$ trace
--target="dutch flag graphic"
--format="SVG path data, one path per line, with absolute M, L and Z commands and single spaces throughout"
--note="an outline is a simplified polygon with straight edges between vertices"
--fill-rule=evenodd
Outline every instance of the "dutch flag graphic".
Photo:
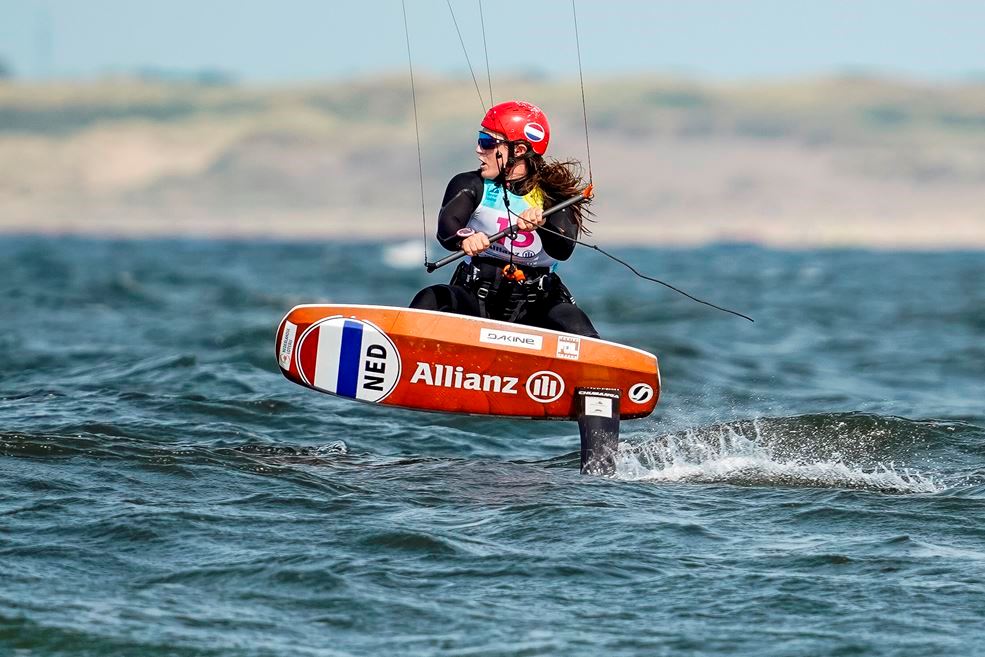
M 334 317 L 320 322 L 308 329 L 302 337 L 299 349 L 299 372 L 305 382 L 320 390 L 341 396 L 374 402 L 382 400 L 391 392 L 399 377 L 400 367 L 399 355 L 392 341 L 376 327 L 367 322 L 339 317 Z
M 525 125 L 524 130 L 524 134 L 527 140 L 534 143 L 542 141 L 545 136 L 545 129 L 538 123 L 532 122 Z

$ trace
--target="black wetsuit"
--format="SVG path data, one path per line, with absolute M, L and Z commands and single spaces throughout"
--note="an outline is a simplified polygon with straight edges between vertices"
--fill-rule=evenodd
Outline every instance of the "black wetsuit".
M 522 283 L 516 283 L 503 276 L 502 269 L 510 260 L 501 247 L 499 257 L 478 256 L 459 266 L 448 285 L 433 285 L 419 292 L 412 301 L 410 307 L 504 320 L 598 338 L 598 333 L 585 313 L 576 305 L 570 293 L 550 267 L 518 264 L 527 279 Z M 476 171 L 457 174 L 450 182 L 446 190 L 439 215 L 437 237 L 442 246 L 452 251 L 459 251 L 461 239 L 456 233 L 468 224 L 487 193 L 486 181 Z M 546 222 L 551 230 L 540 228 L 536 230 L 545 254 L 555 260 L 568 260 L 576 244 L 563 236 L 577 237 L 578 227 L 572 208 L 566 208 L 548 216 Z M 512 250 L 518 252 L 514 241 Z

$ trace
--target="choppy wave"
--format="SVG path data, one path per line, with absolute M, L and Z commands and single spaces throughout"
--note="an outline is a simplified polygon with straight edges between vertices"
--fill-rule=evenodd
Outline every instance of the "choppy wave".
M 708 482 L 755 486 L 824 487 L 861 489 L 899 493 L 936 493 L 948 488 L 941 473 L 916 470 L 904 464 L 878 460 L 880 453 L 890 453 L 925 436 L 920 424 L 900 420 L 852 414 L 790 418 L 765 418 L 752 421 L 721 424 L 635 442 L 623 442 L 618 459 L 616 477 L 625 480 Z M 887 431 L 886 427 L 896 425 L 897 432 Z
M 299 388 L 280 376 L 273 353 L 274 326 L 294 304 L 326 301 L 404 305 L 420 288 L 448 277 L 422 272 L 420 245 L 101 240 L 0 238 L 0 517 L 0 655 L 350 655 L 379 654 L 748 655 L 775 654 L 977 655 L 985 639 L 979 612 L 985 578 L 985 423 L 981 393 L 984 363 L 985 259 L 979 254 L 795 253 L 725 246 L 693 250 L 626 250 L 627 259 L 697 294 L 752 314 L 757 324 L 736 321 L 630 277 L 615 264 L 580 250 L 560 273 L 606 338 L 658 353 L 665 392 L 652 418 L 625 423 L 616 477 L 579 476 L 576 425 L 426 414 L 348 402 Z
M 690 429 L 672 434 L 636 440 L 631 436 L 621 442 L 615 479 L 630 482 L 647 481 L 703 483 L 726 483 L 745 486 L 782 487 L 847 488 L 897 493 L 936 493 L 974 482 L 951 473 L 915 468 L 903 462 L 878 460 L 883 453 L 894 453 L 884 445 L 897 437 L 901 443 L 923 424 L 910 422 L 911 434 L 865 433 L 856 429 L 852 437 L 854 450 L 848 454 L 834 448 L 823 432 L 805 435 L 806 427 L 816 427 L 816 416 L 811 423 L 801 418 L 769 418 Z M 235 469 L 248 468 L 257 472 L 299 466 L 333 466 L 351 450 L 344 440 L 309 445 L 266 442 L 237 442 L 220 436 L 209 444 L 171 443 L 127 437 L 126 426 L 88 425 L 80 432 L 69 434 L 0 433 L 0 457 L 57 458 L 80 456 L 95 459 L 115 459 L 140 464 L 195 466 L 210 463 Z M 548 469 L 578 467 L 577 453 L 568 453 L 537 462 Z M 859 416 L 830 416 L 830 427 L 845 427 Z M 376 459 L 375 463 L 406 463 L 406 459 Z M 869 425 L 873 418 L 867 417 L 860 424 Z M 223 435 L 243 434 L 228 429 Z

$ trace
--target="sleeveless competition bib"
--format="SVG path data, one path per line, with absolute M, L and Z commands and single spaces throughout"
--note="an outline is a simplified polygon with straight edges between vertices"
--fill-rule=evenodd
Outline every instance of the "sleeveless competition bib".
M 536 188 L 526 195 L 521 197 L 505 190 L 491 180 L 484 180 L 483 199 L 466 224 L 468 228 L 490 235 L 508 228 L 511 222 L 503 198 L 503 194 L 509 194 L 510 211 L 518 215 L 530 207 L 543 207 L 543 197 L 541 191 Z M 510 261 L 510 250 L 512 249 L 514 263 L 521 265 L 555 268 L 558 262 L 544 251 L 542 241 L 536 231 L 518 231 L 515 241 L 505 237 L 491 245 L 481 256 L 500 259 L 506 262 Z M 512 223 L 517 222 L 514 217 Z

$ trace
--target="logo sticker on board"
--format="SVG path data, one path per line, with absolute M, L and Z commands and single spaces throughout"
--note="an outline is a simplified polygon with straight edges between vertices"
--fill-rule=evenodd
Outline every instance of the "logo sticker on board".
M 652 399 L 654 392 L 652 387 L 645 383 L 638 383 L 629 388 L 628 396 L 631 401 L 638 404 L 644 404 Z
M 541 141 L 544 139 L 546 131 L 539 123 L 532 122 L 526 124 L 524 128 L 524 136 L 531 142 L 536 143 Z
M 284 325 L 284 329 L 278 355 L 280 366 L 285 370 L 289 369 L 295 341 L 297 326 L 287 320 Z
M 558 336 L 556 355 L 557 357 L 572 360 L 578 360 L 580 356 L 580 345 L 581 339 L 577 337 L 562 336 Z
M 370 322 L 341 316 L 335 316 L 318 321 L 303 332 L 296 347 L 296 360 L 299 373 L 305 383 L 319 390 L 346 397 L 372 402 L 381 402 L 392 392 L 400 378 L 401 364 L 400 354 L 392 340 L 381 330 Z
M 613 400 L 608 397 L 602 396 L 586 395 L 584 413 L 587 416 L 612 417 L 612 408 Z
M 549 403 L 558 399 L 563 395 L 565 388 L 564 380 L 557 374 L 551 371 L 538 371 L 531 375 L 526 382 L 525 388 L 528 395 L 532 400 L 542 403 Z
M 541 350 L 543 341 L 542 336 L 533 334 L 514 332 L 485 327 L 480 330 L 480 341 L 485 343 L 498 344 L 534 350 Z

